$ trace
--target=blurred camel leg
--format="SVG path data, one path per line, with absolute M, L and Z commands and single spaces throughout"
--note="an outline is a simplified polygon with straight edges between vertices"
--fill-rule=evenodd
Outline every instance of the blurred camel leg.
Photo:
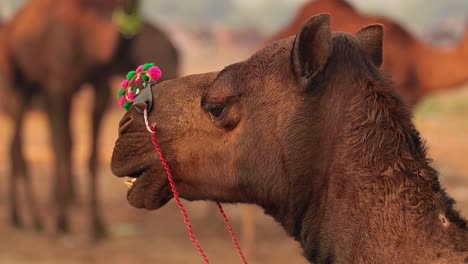
M 24 117 L 29 106 L 30 101 L 30 97 L 22 95 L 18 93 L 13 93 L 8 102 L 6 102 L 6 111 L 12 118 L 14 128 L 13 133 L 13 137 L 11 141 L 10 152 L 12 168 L 11 169 L 10 192 L 10 210 L 11 224 L 15 227 L 21 227 L 22 224 L 20 218 L 17 201 L 18 193 L 18 181 L 23 180 L 25 188 L 24 189 L 27 204 L 33 220 L 34 228 L 38 231 L 42 229 L 42 224 L 38 212 L 35 194 L 32 186 L 28 168 L 24 157 L 22 141 L 22 133 L 24 122 Z
M 61 94 L 59 95 L 51 95 L 46 97 L 48 114 L 51 131 L 54 154 L 55 159 L 54 168 L 55 187 L 57 199 L 57 217 L 56 222 L 58 233 L 69 233 L 68 210 L 71 200 L 70 192 L 72 187 L 71 183 L 72 173 L 71 155 L 72 145 L 70 123 L 71 99 L 73 94 Z
M 255 242 L 255 207 L 252 205 L 240 205 L 241 213 L 241 232 L 242 246 L 246 257 L 250 259 L 254 258 Z
M 10 144 L 10 156 L 11 160 L 10 177 L 9 195 L 10 199 L 10 219 L 12 226 L 18 228 L 22 226 L 21 220 L 19 215 L 18 200 L 18 186 L 17 182 L 18 182 L 21 175 L 20 169 L 21 151 L 22 153 L 21 142 L 22 142 L 21 137 L 22 123 L 25 111 L 25 107 L 22 99 L 21 102 L 17 102 L 14 109 L 8 109 L 12 104 L 10 104 L 7 108 L 11 113 L 14 128 L 13 131 L 13 137 Z
M 108 105 L 111 90 L 108 78 L 97 77 L 98 79 L 93 80 L 92 83 L 95 93 L 94 100 L 94 106 L 92 120 L 91 147 L 91 151 L 89 163 L 90 178 L 90 186 L 91 198 L 90 203 L 91 209 L 90 213 L 93 237 L 97 240 L 106 236 L 106 231 L 99 212 L 98 183 L 97 179 L 98 173 L 98 165 L 99 161 L 98 156 L 98 151 L 99 136 L 103 117 Z

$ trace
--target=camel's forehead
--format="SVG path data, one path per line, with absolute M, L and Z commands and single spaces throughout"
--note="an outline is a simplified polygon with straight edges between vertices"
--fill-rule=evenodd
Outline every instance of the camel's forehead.
M 254 55 L 263 55 L 268 56 L 266 55 L 271 55 L 273 56 L 279 52 L 282 52 L 284 49 L 289 50 L 291 49 L 295 38 L 295 36 L 289 36 L 289 37 L 274 41 L 268 44 L 263 48 L 257 51 Z
M 247 79 L 254 79 L 265 74 L 267 72 L 278 67 L 270 67 L 272 64 L 281 63 L 285 60 L 289 59 L 293 41 L 293 37 L 282 39 L 283 40 L 276 41 L 268 45 L 254 54 L 248 59 L 244 61 L 226 66 L 225 68 L 220 71 L 208 72 L 209 73 L 196 74 L 162 82 L 159 86 L 164 87 L 176 87 L 174 86 L 184 87 L 203 88 L 212 85 L 214 81 L 221 81 L 225 84 L 230 81 L 234 80 L 239 81 Z
M 216 79 L 217 80 L 243 81 L 259 79 L 263 76 L 273 74 L 281 74 L 285 72 L 282 66 L 286 65 L 289 61 L 293 41 L 293 37 L 288 38 L 273 42 L 255 53 L 248 59 L 225 67 L 219 74 Z
M 258 67 L 258 65 L 261 65 L 265 67 L 266 66 L 277 63 L 278 61 L 283 62 L 284 59 L 289 59 L 294 40 L 293 35 L 291 37 L 279 40 L 271 43 L 266 46 L 262 49 L 258 51 L 251 57 L 246 61 L 246 67 Z

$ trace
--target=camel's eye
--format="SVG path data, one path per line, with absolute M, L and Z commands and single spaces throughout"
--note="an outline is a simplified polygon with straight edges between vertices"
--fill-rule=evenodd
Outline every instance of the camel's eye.
M 206 98 L 202 98 L 201 103 L 201 108 L 208 113 L 213 123 L 217 126 L 224 129 L 231 130 L 235 128 L 240 119 L 239 111 L 236 102 L 235 97 L 229 96 L 231 97 L 225 97 L 220 99 L 216 98 L 217 99 L 210 98 L 208 101 Z
M 206 112 L 207 111 L 212 119 L 216 119 L 220 118 L 226 108 L 224 104 L 212 103 L 208 103 L 203 106 L 203 108 Z
M 210 116 L 213 120 L 220 119 L 226 111 L 225 111 L 232 101 L 233 97 L 231 96 L 227 96 L 229 97 L 224 97 L 220 99 L 213 99 L 207 100 L 206 98 L 202 98 L 201 105 L 202 109 L 209 113 Z

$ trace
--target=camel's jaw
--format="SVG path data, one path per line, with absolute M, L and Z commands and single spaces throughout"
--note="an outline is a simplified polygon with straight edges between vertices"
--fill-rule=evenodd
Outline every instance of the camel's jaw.
M 165 173 L 155 156 L 147 159 L 139 159 L 134 156 L 136 155 L 128 155 L 133 145 L 126 144 L 127 139 L 125 136 L 119 138 L 116 143 L 113 154 L 111 164 L 112 172 L 118 177 L 130 177 L 132 180 L 124 179 L 124 181 L 130 188 L 127 193 L 127 198 L 129 203 L 136 208 L 157 209 L 166 204 L 172 197 L 171 190 Z M 154 155 L 158 156 L 155 152 Z
M 133 206 L 137 208 L 144 208 L 152 210 L 154 209 L 158 209 L 165 205 L 172 197 L 172 193 L 169 185 L 167 180 L 161 176 L 158 170 L 151 169 L 144 172 L 136 178 L 136 180 L 131 184 L 130 188 L 127 193 L 127 199 L 129 203 Z

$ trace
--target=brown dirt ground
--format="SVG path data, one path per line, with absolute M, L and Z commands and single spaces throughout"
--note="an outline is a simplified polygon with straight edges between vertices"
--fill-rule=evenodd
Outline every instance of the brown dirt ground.
M 30 113 L 27 118 L 24 135 L 27 158 L 31 165 L 34 187 L 37 191 L 41 214 L 46 220 L 46 232 L 38 235 L 29 228 L 19 231 L 8 227 L 8 210 L 7 184 L 3 184 L 0 194 L 0 263 L 10 264 L 83 263 L 202 263 L 187 237 L 185 229 L 176 206 L 172 202 L 161 210 L 150 212 L 134 209 L 126 202 L 125 195 L 126 188 L 119 179 L 113 177 L 109 169 L 109 162 L 113 145 L 117 135 L 117 125 L 122 112 L 115 108 L 105 116 L 101 139 L 100 166 L 100 185 L 103 208 L 102 213 L 105 218 L 110 236 L 109 240 L 96 244 L 90 242 L 89 235 L 87 196 L 87 179 L 86 163 L 89 141 L 89 103 L 92 99 L 92 94 L 89 89 L 84 89 L 78 96 L 73 108 L 73 127 L 75 171 L 79 184 L 81 202 L 71 213 L 73 228 L 73 235 L 65 237 L 58 237 L 54 234 L 52 223 L 54 212 L 51 202 L 51 152 L 45 115 L 37 110 Z M 441 174 L 441 182 L 458 202 L 458 208 L 468 217 L 468 166 L 465 153 L 468 148 L 468 86 L 453 92 L 440 94 L 430 97 L 419 106 L 415 115 L 416 124 L 430 147 L 430 154 Z M 213 205 L 202 202 L 189 203 L 185 202 L 197 235 L 212 263 L 240 263 L 223 224 Z M 270 218 L 257 209 L 257 236 L 254 256 L 250 257 L 250 263 L 306 263 L 301 256 L 298 244 L 286 236 L 282 229 Z M 224 65 L 243 59 L 249 54 L 249 50 L 225 50 L 214 52 L 201 49 L 185 55 L 184 73 L 194 73 L 219 69 Z M 0 115 L 1 132 L 0 145 L 0 173 L 5 181 L 8 179 L 8 140 L 11 135 L 11 123 L 4 115 Z M 239 230 L 239 209 L 235 206 L 226 206 L 235 230 Z

